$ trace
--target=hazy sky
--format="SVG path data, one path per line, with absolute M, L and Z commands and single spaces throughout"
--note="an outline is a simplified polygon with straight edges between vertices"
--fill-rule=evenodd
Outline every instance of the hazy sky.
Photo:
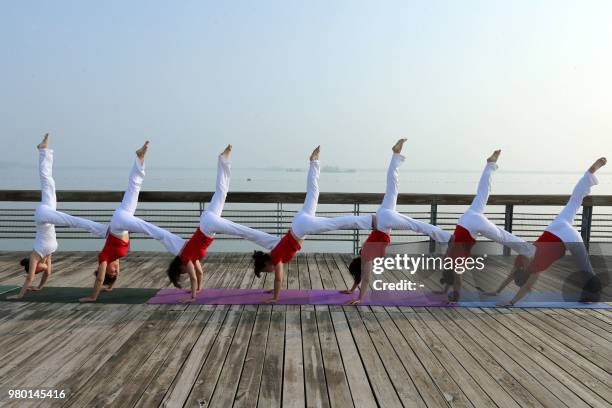
M 235 144 L 235 166 L 302 166 L 312 146 L 322 144 L 324 163 L 348 167 L 385 168 L 390 144 L 400 136 L 408 137 L 409 168 L 480 169 L 483 156 L 496 147 L 503 148 L 503 167 L 512 170 L 581 170 L 599 155 L 612 156 L 612 3 L 608 1 L 489 1 L 202 1 L 9 1 L 0 4 L 0 135 L 2 142 L 0 162 L 32 163 L 32 146 L 46 130 L 52 131 L 54 147 L 63 151 L 61 165 L 123 165 L 145 137 L 152 140 L 149 161 L 170 166 L 212 166 L 215 154 L 228 142 Z

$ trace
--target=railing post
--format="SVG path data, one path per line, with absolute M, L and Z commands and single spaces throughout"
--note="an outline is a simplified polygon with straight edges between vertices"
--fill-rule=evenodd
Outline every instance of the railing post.
M 508 232 L 512 233 L 513 225 L 513 205 L 508 203 L 505 207 L 504 228 Z M 504 246 L 503 251 L 504 256 L 509 256 L 511 253 L 510 247 Z
M 580 232 L 585 245 L 588 251 L 589 248 L 591 231 L 593 211 L 593 206 L 583 206 L 583 209 L 581 223 L 581 230 Z
M 281 230 L 282 222 L 282 210 L 283 212 L 282 204 L 281 202 L 277 202 L 276 215 L 277 223 L 276 221 L 277 227 L 277 236 L 281 236 L 282 232 Z
M 433 225 L 437 225 L 437 204 L 433 202 L 430 206 L 430 224 Z M 435 251 L 436 243 L 430 236 L 429 245 L 429 252 L 432 253 Z
M 353 255 L 357 255 L 359 250 L 360 232 L 359 230 L 354 230 L 353 233 Z M 353 212 L 355 216 L 359 216 L 360 214 L 360 207 L 359 203 L 354 203 L 354 207 Z

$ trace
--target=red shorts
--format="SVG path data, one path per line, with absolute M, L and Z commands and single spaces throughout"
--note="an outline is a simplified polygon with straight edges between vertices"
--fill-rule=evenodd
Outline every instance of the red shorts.
M 286 263 L 290 262 L 301 248 L 299 241 L 295 238 L 290 230 L 289 230 L 276 246 L 273 249 L 270 254 L 271 255 L 273 264 L 276 265 L 280 263 Z
M 373 230 L 369 235 L 364 244 L 361 250 L 360 254 L 362 258 L 362 261 L 370 261 L 376 258 L 380 258 L 385 257 L 387 248 L 390 244 L 391 240 L 389 235 L 381 231 L 377 230 Z
M 181 259 L 183 264 L 187 264 L 189 261 L 194 262 L 201 259 L 205 257 L 207 249 L 212 243 L 214 239 L 207 236 L 198 227 L 190 239 L 185 245 L 180 255 L 179 255 Z
M 565 255 L 566 249 L 562 240 L 555 235 L 545 230 L 534 243 L 536 249 L 534 257 L 530 265 L 530 273 L 538 273 L 547 270 L 552 264 Z M 527 258 L 519 256 L 515 262 L 515 267 L 525 267 Z
M 109 233 L 107 236 L 105 244 L 103 248 L 98 257 L 99 263 L 105 262 L 109 263 L 123 257 L 128 254 L 130 243 L 129 239 L 127 242 Z
M 456 225 L 452 240 L 448 249 L 447 256 L 453 258 L 466 258 L 470 256 L 472 248 L 476 242 L 468 230 L 460 225 Z

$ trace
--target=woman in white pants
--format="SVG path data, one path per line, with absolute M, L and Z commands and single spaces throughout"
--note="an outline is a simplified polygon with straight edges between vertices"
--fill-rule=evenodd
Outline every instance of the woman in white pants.
M 446 256 L 453 258 L 466 258 L 470 256 L 472 248 L 478 236 L 482 236 L 509 248 L 530 259 L 535 252 L 533 246 L 522 239 L 497 226 L 486 217 L 484 213 L 490 193 L 492 174 L 498 168 L 497 163 L 501 150 L 496 150 L 488 159 L 478 184 L 477 192 L 470 206 L 459 219 L 452 236 Z M 449 302 L 453 303 L 458 301 L 462 282 L 460 274 L 449 270 L 444 270 L 441 282 L 445 288 L 439 293 L 446 293 L 453 285 L 453 290 L 449 295 Z
M 359 296 L 348 303 L 357 304 L 362 301 L 368 288 L 371 276 L 372 262 L 374 258 L 384 257 L 386 248 L 391 242 L 390 234 L 392 230 L 408 230 L 427 235 L 437 242 L 443 244 L 447 244 L 451 238 L 451 234 L 438 227 L 412 218 L 398 212 L 396 208 L 399 191 L 399 166 L 405 161 L 405 157 L 400 154 L 406 139 L 400 139 L 392 148 L 393 154 L 387 172 L 386 188 L 383 200 L 376 213 L 376 226 L 365 242 L 359 256 L 353 259 L 349 266 L 349 271 L 353 277 L 354 283 L 351 289 L 341 292 L 345 293 L 352 293 L 360 287 Z
M 205 257 L 207 249 L 212 243 L 216 234 L 223 234 L 235 236 L 251 241 L 268 250 L 274 248 L 279 241 L 278 237 L 236 223 L 221 217 L 229 187 L 231 175 L 231 165 L 230 158 L 232 146 L 228 145 L 218 157 L 215 193 L 206 209 L 201 213 L 199 225 L 193 235 L 176 255 L 167 270 L 168 277 L 175 287 L 180 287 L 181 274 L 187 274 L 190 280 L 191 288 L 191 295 L 182 301 L 189 302 L 194 301 L 197 293 L 201 288 L 203 276 L 203 269 L 200 261 Z
M 120 272 L 119 259 L 128 254 L 130 242 L 129 233 L 142 233 L 161 242 L 171 253 L 178 254 L 184 244 L 184 240 L 176 235 L 143 220 L 134 215 L 137 207 L 139 194 L 144 180 L 144 160 L 150 141 L 146 141 L 144 145 L 136 151 L 136 158 L 129 175 L 128 186 L 124 193 L 123 199 L 119 207 L 115 210 L 111 219 L 109 231 L 107 235 L 105 244 L 98 256 L 99 265 L 95 272 L 96 278 L 91 296 L 79 299 L 82 303 L 96 301 L 99 294 L 106 284 L 105 291 L 111 291 Z
M 33 291 L 41 290 L 50 277 L 52 270 L 52 255 L 58 248 L 55 229 L 56 225 L 86 230 L 98 237 L 105 237 L 108 226 L 96 222 L 57 211 L 57 204 L 55 182 L 52 175 L 53 159 L 53 150 L 49 149 L 49 135 L 46 133 L 41 143 L 37 146 L 39 154 L 39 173 L 41 189 L 41 202 L 35 212 L 36 234 L 32 252 L 29 259 L 23 259 L 20 263 L 25 269 L 27 273 L 26 279 L 20 293 L 7 298 L 12 299 L 22 299 L 29 289 Z M 43 273 L 40 283 L 37 287 L 31 287 L 35 274 Z
M 311 153 L 309 171 L 307 177 L 307 189 L 305 201 L 301 210 L 294 216 L 291 228 L 268 254 L 257 250 L 253 255 L 255 276 L 260 277 L 261 272 L 270 273 L 275 272 L 275 279 L 272 299 L 267 299 L 266 303 L 273 303 L 278 301 L 284 275 L 283 265 L 289 262 L 301 248 L 301 244 L 307 235 L 337 230 L 357 229 L 362 230 L 371 230 L 373 223 L 373 215 L 330 217 L 319 217 L 315 215 L 318 203 L 319 193 L 319 186 L 320 164 L 319 160 L 320 146 Z
M 576 265 L 582 273 L 585 283 L 580 301 L 585 302 L 599 301 L 601 282 L 595 274 L 586 248 L 581 235 L 573 225 L 573 221 L 585 197 L 589 195 L 592 186 L 597 185 L 598 181 L 594 173 L 608 162 L 605 158 L 599 158 L 583 175 L 574 188 L 570 197 L 565 207 L 545 229 L 533 245 L 536 254 L 530 259 L 521 255 L 516 260 L 511 272 L 495 292 L 485 292 L 484 295 L 497 295 L 513 280 L 520 288 L 514 297 L 509 301 L 499 303 L 499 306 L 512 306 L 530 292 L 541 273 L 549 268 L 554 262 L 563 257 L 568 249 Z

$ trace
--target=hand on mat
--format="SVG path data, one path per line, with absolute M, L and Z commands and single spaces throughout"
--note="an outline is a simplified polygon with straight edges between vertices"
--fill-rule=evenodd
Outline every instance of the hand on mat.
M 104 287 L 103 286 L 102 291 L 106 292 L 110 292 L 114 289 L 109 287 Z
M 506 300 L 508 301 L 501 301 L 496 304 L 496 306 L 501 307 L 510 307 L 514 305 L 512 301 L 510 300 Z
M 84 303 L 87 302 L 95 302 L 97 299 L 93 297 L 89 296 L 89 297 L 80 298 L 79 301 L 80 302 Z
M 349 289 L 347 290 L 343 290 L 339 291 L 339 293 L 344 294 L 351 294 L 354 292 Z
M 35 287 L 30 287 L 29 286 L 28 291 L 39 291 L 43 288 Z
M 356 299 L 351 300 L 346 303 L 348 305 L 357 305 L 361 303 L 361 299 L 356 298 Z
M 264 301 L 265 304 L 270 304 L 275 303 L 279 300 L 275 298 L 271 298 Z
M 274 289 L 268 289 L 270 290 L 265 290 L 264 293 L 273 293 L 274 291 Z
M 181 303 L 192 303 L 196 300 L 195 297 L 189 296 L 190 297 L 186 297 L 181 300 Z
M 18 300 L 24 297 L 18 294 L 15 295 L 7 296 L 6 299 L 9 300 Z
M 434 294 L 439 295 L 443 295 L 447 293 L 447 291 L 443 290 L 436 290 L 431 292 Z

